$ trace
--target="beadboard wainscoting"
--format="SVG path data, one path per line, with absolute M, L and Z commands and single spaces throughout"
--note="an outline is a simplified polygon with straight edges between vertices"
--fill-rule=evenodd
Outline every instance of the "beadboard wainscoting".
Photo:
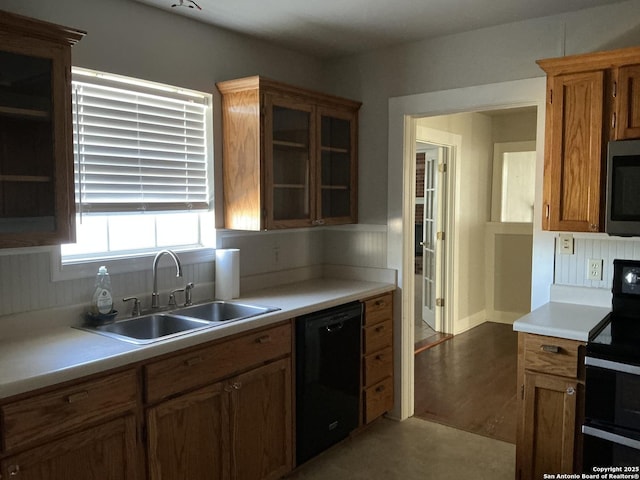
M 556 237 L 555 262 L 555 279 L 554 284 L 595 288 L 611 289 L 612 284 L 613 264 L 613 259 L 633 259 L 640 260 L 640 238 L 632 238 L 610 237 L 603 234 L 586 234 L 582 235 L 574 235 L 574 255 L 560 253 L 558 237 Z M 588 280 L 587 275 L 587 264 L 589 259 L 603 259 L 602 280 Z
M 262 232 L 218 231 L 217 243 L 219 248 L 239 248 L 241 285 L 248 290 L 259 288 L 261 282 L 273 287 L 274 283 L 290 283 L 303 279 L 322 275 L 322 265 L 386 268 L 386 225 L 354 225 L 339 227 L 331 227 Z M 51 248 L 38 248 L 25 250 L 14 250 L 0 255 L 0 316 L 22 312 L 89 303 L 94 287 L 94 277 L 52 281 Z M 182 288 L 186 282 L 193 282 L 195 286 L 193 293 L 195 302 L 213 298 L 214 292 L 215 265 L 213 261 L 183 265 L 183 278 L 175 278 L 175 267 L 169 262 L 163 261 L 158 271 L 158 283 L 160 292 L 165 295 L 172 289 Z M 125 314 L 131 306 L 123 304 L 122 297 L 139 295 L 146 309 L 152 289 L 151 257 L 147 269 L 136 272 L 110 274 L 114 299 L 114 308 Z M 109 261 L 104 261 L 105 266 L 109 267 Z

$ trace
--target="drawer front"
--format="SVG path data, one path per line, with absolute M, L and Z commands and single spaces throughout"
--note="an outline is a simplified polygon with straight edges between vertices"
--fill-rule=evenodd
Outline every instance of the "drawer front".
M 392 320 L 393 312 L 393 296 L 392 292 L 384 295 L 370 299 L 365 301 L 365 307 L 364 324 L 365 326 L 372 325 L 388 320 Z
M 4 442 L 7 450 L 45 438 L 60 434 L 82 425 L 86 425 L 107 417 L 134 409 L 136 405 L 137 380 L 135 372 L 132 370 L 84 382 L 2 406 L 2 415 L 4 419 Z
M 146 402 L 153 402 L 157 401 L 177 393 L 208 384 L 246 369 L 250 367 L 290 353 L 291 349 L 291 326 L 287 324 L 281 326 L 249 334 L 217 344 L 155 362 L 145 366 Z
M 374 384 L 393 374 L 393 352 L 391 347 L 388 347 L 380 351 L 366 356 L 364 360 L 364 383 L 366 387 Z
M 393 406 L 393 378 L 388 378 L 366 389 L 364 393 L 365 411 L 365 423 L 369 423 L 391 409 Z
M 365 355 L 371 354 L 392 344 L 392 329 L 393 327 L 391 319 L 375 325 L 368 326 L 364 328 L 364 351 Z
M 578 353 L 579 347 L 584 344 L 577 341 L 531 334 L 526 334 L 524 342 L 524 369 L 573 378 L 577 378 L 578 374 Z

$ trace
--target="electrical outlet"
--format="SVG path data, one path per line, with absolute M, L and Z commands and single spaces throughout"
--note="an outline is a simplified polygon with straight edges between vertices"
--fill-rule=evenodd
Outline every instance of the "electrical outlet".
M 559 253 L 561 254 L 574 255 L 574 239 L 572 234 L 559 234 Z
M 603 259 L 589 259 L 587 265 L 587 279 L 599 281 L 602 280 L 602 271 Z

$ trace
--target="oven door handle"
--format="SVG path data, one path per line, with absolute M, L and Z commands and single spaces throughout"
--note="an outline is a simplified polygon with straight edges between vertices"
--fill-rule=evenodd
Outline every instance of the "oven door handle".
M 604 430 L 587 425 L 582 425 L 582 434 L 588 435 L 599 438 L 603 440 L 628 447 L 636 450 L 640 450 L 640 441 Z
M 630 374 L 640 376 L 640 366 L 633 365 L 596 358 L 587 356 L 585 359 L 585 365 L 590 366 L 597 367 L 618 372 Z

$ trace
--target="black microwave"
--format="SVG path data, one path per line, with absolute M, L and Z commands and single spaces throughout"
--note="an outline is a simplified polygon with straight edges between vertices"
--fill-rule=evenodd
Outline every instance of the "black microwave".
M 620 140 L 608 142 L 607 163 L 605 232 L 610 235 L 623 236 L 640 236 L 640 140 Z

